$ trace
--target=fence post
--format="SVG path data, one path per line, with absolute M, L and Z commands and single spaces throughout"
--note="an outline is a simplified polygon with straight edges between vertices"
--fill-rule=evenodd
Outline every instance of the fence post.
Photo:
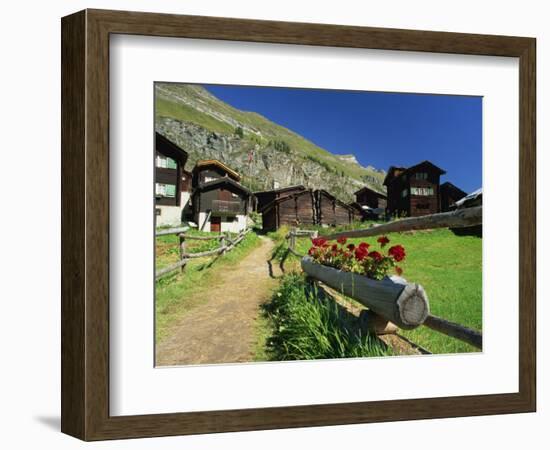
M 297 228 L 293 227 L 290 232 L 290 241 L 289 246 L 292 251 L 295 251 L 296 235 L 296 229 Z
M 227 234 L 223 233 L 220 238 L 220 246 L 223 250 L 221 252 L 222 255 L 225 254 L 226 250 L 222 248 L 226 245 L 226 235 Z
M 179 235 L 179 242 L 180 256 L 180 260 L 183 260 L 186 252 L 185 235 L 186 234 L 182 233 L 180 234 Z M 183 264 L 181 267 L 181 268 L 182 273 L 185 269 L 186 264 Z

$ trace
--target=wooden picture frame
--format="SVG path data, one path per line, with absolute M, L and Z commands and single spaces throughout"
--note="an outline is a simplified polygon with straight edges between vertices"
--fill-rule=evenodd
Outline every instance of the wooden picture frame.
M 532 38 L 297 23 L 98 10 L 86 10 L 62 18 L 62 422 L 62 432 L 86 440 L 114 439 L 314 426 L 527 412 L 536 410 L 536 258 L 535 65 L 536 41 Z M 110 34 L 122 34 L 358 48 L 515 57 L 519 58 L 520 99 L 519 104 L 520 129 L 519 150 L 520 183 L 519 224 L 519 392 L 502 394 L 280 407 L 253 409 L 127 416 L 109 416 L 109 38 Z

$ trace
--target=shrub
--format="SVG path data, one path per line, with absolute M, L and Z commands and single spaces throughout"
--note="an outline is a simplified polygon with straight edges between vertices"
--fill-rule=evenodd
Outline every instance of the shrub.
M 242 128 L 242 127 L 239 126 L 235 128 L 234 134 L 239 137 L 242 138 L 244 137 L 244 132 Z
M 280 140 L 273 140 L 275 141 L 270 141 L 271 147 L 272 145 L 275 150 L 288 154 L 292 151 L 288 143 L 284 141 Z

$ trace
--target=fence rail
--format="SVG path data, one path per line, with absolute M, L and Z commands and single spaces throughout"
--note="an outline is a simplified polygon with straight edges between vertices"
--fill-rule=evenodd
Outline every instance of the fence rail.
M 176 228 L 172 228 L 157 230 L 155 234 L 156 237 L 183 233 L 189 230 L 189 227 L 180 227 Z
M 223 240 L 227 236 L 223 234 L 212 236 L 197 236 L 189 235 L 184 233 L 184 236 L 186 240 L 200 240 L 204 241 L 209 240 Z
M 320 282 L 357 301 L 382 318 L 404 329 L 411 329 L 423 325 L 435 331 L 460 340 L 478 348 L 482 349 L 482 333 L 464 326 L 430 314 L 428 298 L 422 286 L 394 277 L 384 283 L 374 282 L 363 276 L 330 268 L 313 262 L 310 258 L 296 251 L 296 238 L 317 237 L 316 231 L 292 229 L 287 235 L 288 245 L 287 252 L 301 258 L 301 266 L 305 273 L 315 281 Z M 482 224 L 482 206 L 471 208 L 467 208 L 451 212 L 404 219 L 363 229 L 340 232 L 321 236 L 329 241 L 343 237 L 349 238 L 370 237 L 389 233 L 442 228 L 458 228 L 474 226 Z
M 155 279 L 158 280 L 164 276 L 180 268 L 183 270 L 190 259 L 198 258 L 222 254 L 230 251 L 244 239 L 251 229 L 246 229 L 238 234 L 238 236 L 233 240 L 230 239 L 228 235 L 223 234 L 216 236 L 209 237 L 201 236 L 189 236 L 183 233 L 179 234 L 180 261 L 157 271 L 155 275 Z M 207 239 L 216 239 L 220 240 L 220 246 L 215 249 L 207 251 L 195 253 L 188 253 L 186 250 L 186 240 L 204 240 Z
M 329 240 L 337 239 L 340 237 L 354 238 L 365 237 L 370 237 L 393 232 L 399 232 L 443 228 L 460 228 L 474 226 L 482 224 L 482 206 L 466 208 L 449 212 L 402 219 L 387 223 L 373 226 L 365 229 L 345 231 L 323 236 L 322 237 Z

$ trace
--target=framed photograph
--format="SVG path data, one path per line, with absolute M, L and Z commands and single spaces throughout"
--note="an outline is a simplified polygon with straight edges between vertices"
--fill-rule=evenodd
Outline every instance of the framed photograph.
M 87 10 L 62 18 L 62 431 L 85 441 L 526 412 L 536 409 L 536 213 L 535 38 L 530 38 L 97 10 Z

